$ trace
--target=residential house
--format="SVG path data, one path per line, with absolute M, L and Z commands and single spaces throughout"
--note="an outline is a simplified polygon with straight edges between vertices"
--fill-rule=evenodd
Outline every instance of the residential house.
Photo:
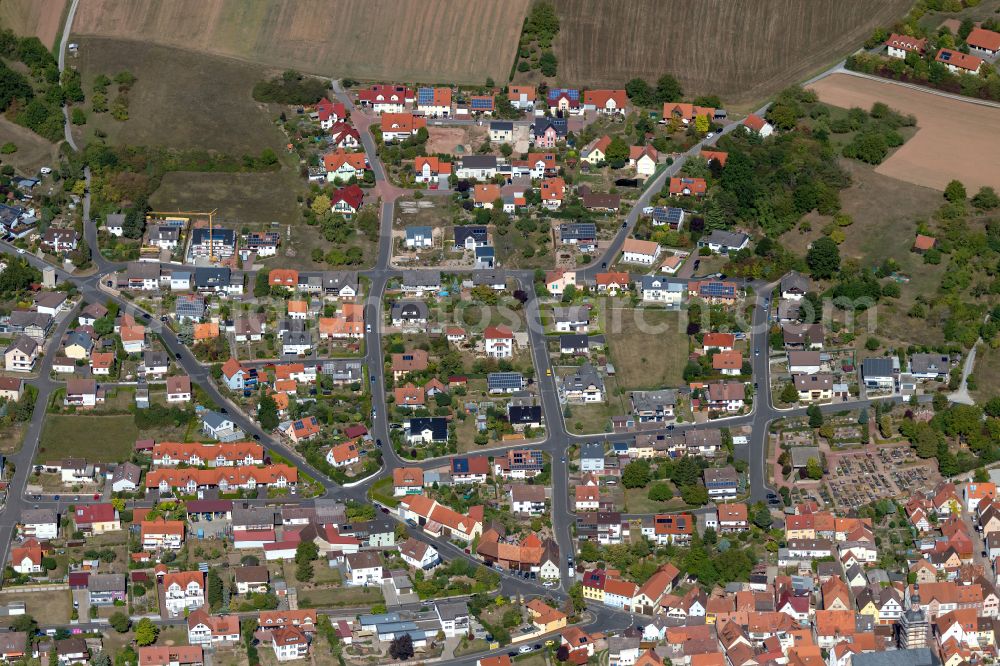
M 831 400 L 833 396 L 833 376 L 829 374 L 793 374 L 792 379 L 800 402 L 825 402 Z
M 486 329 L 483 334 L 484 346 L 485 355 L 491 358 L 512 358 L 515 343 L 514 339 L 514 335 L 510 328 L 502 326 L 491 326 Z
M 674 420 L 677 403 L 677 392 L 671 388 L 653 391 L 634 391 L 630 393 L 631 412 L 637 416 L 640 423 L 656 423 Z
M 926 50 L 927 41 L 926 38 L 917 38 L 896 33 L 892 33 L 884 43 L 887 49 L 887 56 L 895 58 L 904 59 L 908 53 L 915 53 L 921 56 Z
M 164 603 L 169 615 L 175 617 L 182 614 L 185 610 L 192 611 L 202 607 L 205 603 L 205 593 L 204 574 L 199 571 L 181 571 L 179 572 L 167 572 L 162 575 L 162 586 Z
M 668 195 L 671 197 L 678 197 L 689 196 L 700 197 L 705 195 L 707 191 L 707 183 L 705 179 L 701 178 L 675 177 L 671 177 L 669 183 Z
M 603 379 L 594 367 L 588 361 L 580 366 L 573 373 L 562 378 L 561 387 L 561 396 L 564 402 L 595 403 L 604 401 L 604 383 Z
M 640 279 L 640 290 L 643 303 L 661 303 L 668 308 L 675 309 L 680 307 L 682 303 L 686 285 L 683 281 L 673 280 L 664 276 L 650 275 L 643 275 Z
M 622 249 L 621 261 L 627 263 L 632 263 L 644 265 L 652 265 L 659 255 L 661 250 L 659 245 L 653 241 L 645 241 L 632 238 L 626 238 L 623 244 Z
M 364 199 L 364 192 L 357 184 L 351 184 L 338 189 L 330 196 L 331 206 L 331 212 L 341 214 L 348 216 L 355 214 L 360 210 Z
M 4 352 L 5 368 L 7 371 L 18 372 L 32 372 L 39 353 L 39 346 L 37 342 L 22 334 L 17 336 L 6 348 Z
M 608 115 L 619 114 L 624 114 L 627 108 L 628 100 L 625 90 L 619 89 L 613 90 L 589 90 L 584 92 L 583 101 L 583 108 L 585 111 L 590 110 L 595 110 L 600 113 Z
M 658 151 L 651 145 L 643 146 L 631 146 L 629 156 L 629 165 L 636 169 L 637 175 L 648 178 L 654 174 L 656 170 L 659 158 Z
M 714 253 L 726 255 L 740 251 L 748 247 L 750 239 L 748 235 L 741 232 L 734 232 L 716 229 L 706 236 L 703 236 L 698 242 L 698 247 L 707 247 Z
M 944 65 L 952 74 L 966 74 L 977 75 L 982 67 L 984 60 L 977 56 L 963 53 L 954 49 L 944 48 L 940 48 L 935 57 L 935 61 Z
M 441 562 L 437 549 L 431 545 L 411 537 L 400 545 L 400 555 L 404 562 L 416 569 L 428 570 L 433 568 Z
M 749 114 L 742 124 L 749 131 L 757 134 L 762 138 L 766 138 L 773 134 L 774 128 L 771 124 L 756 114 Z

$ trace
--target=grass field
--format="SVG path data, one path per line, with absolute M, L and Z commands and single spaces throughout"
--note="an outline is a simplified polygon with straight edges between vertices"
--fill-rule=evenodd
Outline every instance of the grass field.
M 912 4 L 910 0 L 887 0 L 883 2 L 824 0 L 675 0 L 669 3 L 658 0 L 555 0 L 560 19 L 560 31 L 555 41 L 559 82 L 584 87 L 603 85 L 620 87 L 637 75 L 653 82 L 666 71 L 677 77 L 687 94 L 719 94 L 728 106 L 758 102 L 773 92 L 815 73 L 849 53 L 874 27 L 898 20 Z
M 843 228 L 846 239 L 840 247 L 841 257 L 855 261 L 864 267 L 874 269 L 887 257 L 897 261 L 902 272 L 910 277 L 910 281 L 901 285 L 901 296 L 898 300 L 886 299 L 879 304 L 877 313 L 879 334 L 889 339 L 918 344 L 939 344 L 943 341 L 940 326 L 914 326 L 913 321 L 905 316 L 918 295 L 933 296 L 946 269 L 944 264 L 936 266 L 925 264 L 921 256 L 910 251 L 916 232 L 917 220 L 924 219 L 944 201 L 938 191 L 890 178 L 867 165 L 841 158 L 840 163 L 851 175 L 852 185 L 841 192 L 842 211 L 854 219 L 854 224 Z M 782 243 L 797 254 L 804 255 L 810 243 L 822 235 L 822 229 L 832 219 L 812 213 L 805 218 L 811 225 L 811 231 L 791 230 L 781 237 Z M 879 206 L 872 206 L 873 201 L 879 202 Z
M 330 588 L 299 590 L 299 606 L 321 608 L 329 607 L 371 605 L 382 603 L 384 599 L 380 588 L 370 587 L 345 587 L 341 588 Z
M 683 380 L 683 370 L 688 358 L 688 339 L 681 323 L 681 313 L 655 309 L 608 309 L 604 329 L 610 341 L 610 357 L 615 367 L 618 384 L 626 391 L 641 389 L 655 389 L 680 386 Z
M 986 345 L 980 345 L 977 349 L 977 354 L 973 374 L 977 388 L 971 392 L 977 403 L 981 404 L 993 397 L 1000 395 L 1000 349 L 993 349 Z
M 84 458 L 90 462 L 115 462 L 128 459 L 139 433 L 132 415 L 98 416 L 50 414 L 46 416 L 37 457 L 41 461 L 63 456 L 70 451 L 76 456 Z
M 28 129 L 13 123 L 5 117 L 0 116 L 0 144 L 13 143 L 18 147 L 16 152 L 0 157 L 0 162 L 13 166 L 19 173 L 30 176 L 38 173 L 40 167 L 55 165 L 58 152 L 56 146 Z
M 478 0 L 473 7 L 446 0 L 241 0 L 139 0 L 123 3 L 113 0 L 91 0 L 79 6 L 73 31 L 85 35 L 114 36 L 224 55 L 284 68 L 291 67 L 320 75 L 407 81 L 482 83 L 489 77 L 505 81 L 512 63 L 529 0 Z
M 1000 152 L 1000 113 L 996 109 L 907 88 L 890 82 L 876 81 L 845 74 L 836 74 L 811 85 L 822 101 L 838 106 L 870 108 L 874 102 L 881 101 L 902 113 L 916 115 L 918 132 L 875 170 L 879 173 L 911 183 L 942 190 L 952 178 L 962 181 L 971 193 L 983 186 L 1000 186 L 1000 179 L 995 168 L 996 155 Z M 944 154 L 961 155 L 963 159 L 949 160 L 948 169 L 941 169 L 939 157 Z
M 13 601 L 23 601 L 26 606 L 25 613 L 32 616 L 45 624 L 69 624 L 72 608 L 72 598 L 69 589 L 55 590 L 28 593 L 11 588 L 12 592 L 5 594 L 0 594 L 0 603 L 6 604 Z M 0 624 L 9 625 L 15 616 L 8 616 L 1 619 Z
M 109 113 L 91 114 L 89 100 L 82 105 L 88 112 L 88 124 L 74 129 L 76 139 L 90 141 L 96 128 L 106 131 L 108 142 L 135 145 L 154 145 L 185 149 L 213 150 L 240 156 L 247 153 L 257 154 L 268 146 L 281 154 L 286 142 L 264 105 L 260 105 L 251 98 L 253 85 L 268 74 L 261 66 L 145 42 L 91 37 L 79 38 L 79 54 L 67 62 L 82 72 L 84 92 L 90 97 L 95 77 L 103 73 L 111 77 L 123 70 L 129 70 L 137 79 L 129 94 L 129 119 L 123 122 L 115 121 Z M 118 94 L 113 83 L 108 90 L 109 103 Z M 88 4 L 84 3 L 77 14 L 77 23 Z
M 682 509 L 685 505 L 682 499 L 678 496 L 666 501 L 656 501 L 648 498 L 649 487 L 645 488 L 623 489 L 625 497 L 624 499 L 625 505 L 622 510 L 631 513 L 655 513 Z
M 244 224 L 268 224 L 278 221 L 281 225 L 282 241 L 286 240 L 284 225 L 295 223 L 300 219 L 300 206 L 296 200 L 297 192 L 304 189 L 303 183 L 288 168 L 276 173 L 217 173 L 173 172 L 165 174 L 160 186 L 149 200 L 155 210 L 218 210 L 217 220 L 239 228 Z

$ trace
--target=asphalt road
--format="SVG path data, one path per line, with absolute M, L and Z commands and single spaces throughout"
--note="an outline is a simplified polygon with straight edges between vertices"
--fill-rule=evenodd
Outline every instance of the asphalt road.
M 378 259 L 375 267 L 359 273 L 370 281 L 365 303 L 366 321 L 373 325 L 364 333 L 365 357 L 371 380 L 374 415 L 371 431 L 382 443 L 383 470 L 369 480 L 352 487 L 340 486 L 306 463 L 282 441 L 265 432 L 220 391 L 204 367 L 158 319 L 158 313 L 145 313 L 129 301 L 99 289 L 100 278 L 121 267 L 101 257 L 96 241 L 96 228 L 89 217 L 89 193 L 84 200 L 85 236 L 91 247 L 98 272 L 86 277 L 72 276 L 57 268 L 58 279 L 72 281 L 87 302 L 114 302 L 146 323 L 160 337 L 176 362 L 218 405 L 226 407 L 229 417 L 250 436 L 256 436 L 268 450 L 286 457 L 323 485 L 327 497 L 364 501 L 372 482 L 407 464 L 425 468 L 445 464 L 446 459 L 416 462 L 403 461 L 392 448 L 386 418 L 385 389 L 382 367 L 382 301 L 389 280 L 404 273 L 391 266 L 391 235 L 394 201 L 390 198 L 382 202 Z M 566 449 L 576 443 L 608 440 L 609 434 L 580 435 L 569 434 L 562 417 L 562 409 L 539 318 L 539 301 L 533 291 L 533 271 L 495 270 L 509 280 L 515 281 L 530 297 L 525 306 L 531 350 L 546 426 L 545 440 L 533 445 L 552 456 L 552 524 L 565 569 L 566 558 L 575 551 L 569 529 L 576 517 L 570 506 Z M 769 371 L 767 357 L 767 310 L 759 307 L 754 312 L 750 347 L 761 352 L 752 357 L 755 379 L 764 392 L 756 397 L 751 414 L 703 424 L 678 424 L 672 429 L 677 434 L 687 429 L 752 425 L 751 443 L 737 454 L 750 462 L 751 501 L 763 500 L 767 495 L 765 460 L 767 427 L 777 418 L 805 414 L 805 409 L 775 410 L 767 393 Z M 23 497 L 28 475 L 39 441 L 48 397 L 58 384 L 48 378 L 54 354 L 46 354 L 38 379 L 31 382 L 39 388 L 39 399 L 20 452 L 11 457 L 18 469 L 10 484 L 7 506 L 0 517 L 0 555 L 6 556 L 13 529 L 22 510 L 35 503 L 65 510 L 68 500 L 55 502 L 49 498 L 35 502 Z M 610 265 L 638 220 L 639 213 L 670 175 L 677 173 L 685 160 L 716 140 L 717 136 L 695 146 L 652 180 L 603 254 L 580 273 L 588 277 Z M 545 588 L 539 583 L 502 571 L 501 590 L 504 594 L 545 594 L 563 601 L 573 579 L 563 575 L 562 589 Z M 594 617 L 592 625 L 604 629 L 623 628 L 633 621 L 629 614 L 599 605 L 590 607 Z M 445 539 L 435 539 L 408 524 L 407 531 L 417 539 L 433 544 L 445 558 L 472 557 Z M 378 186 L 386 185 L 384 169 L 378 158 L 373 139 L 367 130 L 359 132 Z M 836 411 L 864 406 L 867 400 L 823 406 L 823 411 Z M 773 286 L 755 284 L 757 302 L 770 296 Z M 64 317 L 49 344 L 57 344 L 72 317 Z M 351 97 L 334 81 L 335 95 L 351 109 Z M 254 500 L 257 504 L 290 501 L 309 506 L 312 502 L 291 497 L 280 500 Z M 521 442 L 482 450 L 494 453 L 526 446 Z M 49 265 L 35 256 L 23 255 L 38 268 Z M 0 251 L 13 254 L 16 250 L 8 244 L 0 244 Z M 454 663 L 474 663 L 475 656 Z M 472 269 L 449 272 L 474 273 Z

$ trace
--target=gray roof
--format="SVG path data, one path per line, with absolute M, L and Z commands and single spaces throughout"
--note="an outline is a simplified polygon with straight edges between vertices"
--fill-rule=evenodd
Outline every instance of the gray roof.
M 469 155 L 461 158 L 461 164 L 463 168 L 484 169 L 493 168 L 494 170 L 497 166 L 497 160 L 496 156 L 488 155 Z
M 809 278 L 802 274 L 796 271 L 791 271 L 783 277 L 780 282 L 780 288 L 781 292 L 805 293 L 809 290 L 810 284 Z
M 420 237 L 430 237 L 433 233 L 433 228 L 430 226 L 415 225 L 409 226 L 405 229 L 406 238 L 409 239 Z
M 631 399 L 635 410 L 640 411 L 655 410 L 659 407 L 665 405 L 673 406 L 677 404 L 677 391 L 669 388 L 655 391 L 636 391 L 631 393 Z
M 116 467 L 112 476 L 112 483 L 122 480 L 126 480 L 138 485 L 141 475 L 141 469 L 136 464 L 129 462 L 123 462 Z
M 706 468 L 703 473 L 704 479 L 706 484 L 713 483 L 738 483 L 739 475 L 732 466 L 727 466 L 722 468 Z
M 724 230 L 714 229 L 708 236 L 701 239 L 698 243 L 703 245 L 714 244 L 732 248 L 742 246 L 750 238 L 747 234 L 740 232 L 733 232 Z
M 160 276 L 160 265 L 157 263 L 133 261 L 129 263 L 127 267 L 126 274 L 127 278 L 132 279 L 154 279 L 158 280 Z
M 469 615 L 468 604 L 464 601 L 450 601 L 448 602 L 439 602 L 436 606 L 438 616 L 444 620 L 453 620 L 460 617 L 466 617 Z
M 564 385 L 567 390 L 577 389 L 582 391 L 592 385 L 602 390 L 604 386 L 603 380 L 595 368 L 589 363 L 584 363 L 571 375 L 564 378 Z
M 91 574 L 88 579 L 88 588 L 90 592 L 120 591 L 124 592 L 126 585 L 125 574 Z
M 553 307 L 553 317 L 556 322 L 565 323 L 589 322 L 590 318 L 590 313 L 589 308 L 582 306 L 572 306 L 568 307 Z
M 581 459 L 595 459 L 604 457 L 604 446 L 602 442 L 589 442 L 581 445 L 580 452 L 581 450 Z
M 202 420 L 204 424 L 214 429 L 220 428 L 226 421 L 230 421 L 227 416 L 219 412 L 208 410 L 202 413 Z
M 642 275 L 640 281 L 642 290 L 655 290 L 660 289 L 672 292 L 683 292 L 686 288 L 686 281 L 682 280 L 672 279 L 664 276 L 648 275 Z
M 421 301 L 408 300 L 406 301 L 398 301 L 393 304 L 391 310 L 391 320 L 427 320 L 429 313 L 428 305 Z
M 900 649 L 856 654 L 852 656 L 852 666 L 939 666 L 940 662 L 930 649 L 925 647 L 905 650 Z
M 793 376 L 793 381 L 796 389 L 800 391 L 828 390 L 832 390 L 833 378 L 832 374 L 800 374 L 798 373 Z
M 596 239 L 597 231 L 595 223 L 562 223 L 559 227 L 560 238 L 563 240 L 572 239 Z
M 196 267 L 194 273 L 194 282 L 197 287 L 214 286 L 224 286 L 230 283 L 231 269 L 223 267 L 221 268 L 213 267 Z
M 578 349 L 587 350 L 589 347 L 589 342 L 587 334 L 563 334 L 559 336 L 560 349 Z
M 232 513 L 232 523 L 234 527 L 250 525 L 274 525 L 276 522 L 275 515 L 276 513 L 274 508 L 265 507 L 249 506 L 240 507 L 234 506 Z
M 312 341 L 310 333 L 304 330 L 289 330 L 284 333 L 282 340 L 283 344 L 290 345 L 311 345 Z
M 863 377 L 890 377 L 894 375 L 894 369 L 893 358 L 889 357 L 882 357 L 878 358 L 866 358 L 863 362 Z
M 29 310 L 15 310 L 11 312 L 9 322 L 11 326 L 22 328 L 34 325 L 43 328 L 47 328 L 53 319 L 51 315 Z
M 150 367 L 169 366 L 169 356 L 166 352 L 146 350 L 143 354 L 143 363 L 147 368 Z
M 924 374 L 933 372 L 939 374 L 946 374 L 950 368 L 950 357 L 945 354 L 921 353 L 916 353 L 911 355 L 909 360 L 910 372 Z
M 403 278 L 403 285 L 411 287 L 431 287 L 438 288 L 441 284 L 441 275 L 439 271 L 431 271 L 407 271 Z
M 513 130 L 513 121 L 492 121 L 489 126 L 491 131 L 492 130 L 509 131 Z
M 21 512 L 20 521 L 23 524 L 44 524 L 57 522 L 57 515 L 54 510 L 46 508 L 30 509 Z

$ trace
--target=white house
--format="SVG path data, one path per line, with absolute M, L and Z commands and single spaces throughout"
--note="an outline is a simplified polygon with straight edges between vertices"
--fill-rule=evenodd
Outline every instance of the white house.
M 514 343 L 514 336 L 512 331 L 508 328 L 501 326 L 491 326 L 485 330 L 483 336 L 486 356 L 493 358 L 511 358 L 513 355 Z
M 660 247 L 656 242 L 639 240 L 631 238 L 627 238 L 623 244 L 621 261 L 627 263 L 632 263 L 644 265 L 652 265 L 655 261 L 660 252 Z
M 350 553 L 345 556 L 345 562 L 350 584 L 355 585 L 381 585 L 383 577 L 383 565 L 380 555 L 373 551 L 363 551 L 356 553 Z
M 641 288 L 642 301 L 646 303 L 662 303 L 668 307 L 677 308 L 681 307 L 686 286 L 682 281 L 673 281 L 663 276 L 653 276 L 642 276 L 640 284 Z
M 774 130 L 773 126 L 768 122 L 756 114 L 750 114 L 743 122 L 744 127 L 749 131 L 753 132 L 764 138 L 766 138 L 773 134 Z
M 163 586 L 165 605 L 170 616 L 178 616 L 186 610 L 194 610 L 203 606 L 205 602 L 203 575 L 200 571 L 183 571 L 179 572 L 167 573 L 163 575 Z
M 403 561 L 414 568 L 426 570 L 432 568 L 437 565 L 440 561 L 439 553 L 434 546 L 410 537 L 404 543 L 400 545 L 400 554 Z

